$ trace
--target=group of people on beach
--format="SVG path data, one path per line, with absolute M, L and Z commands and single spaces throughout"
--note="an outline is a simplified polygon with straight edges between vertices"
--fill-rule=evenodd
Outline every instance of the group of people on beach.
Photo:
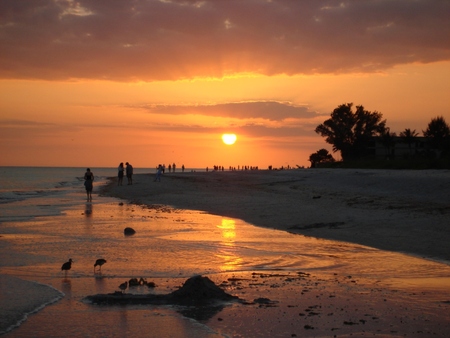
M 165 173 L 165 168 L 166 168 L 165 164 L 159 164 L 156 168 L 156 175 L 154 181 L 161 181 L 161 175 Z M 169 173 L 171 172 L 175 173 L 176 169 L 176 165 L 174 162 L 171 166 L 171 164 L 168 165 L 168 169 Z M 184 172 L 185 170 L 185 168 L 184 163 L 181 167 L 181 171 Z
M 122 185 L 123 181 L 124 173 L 126 176 L 128 181 L 128 185 L 132 185 L 133 167 L 129 162 L 125 162 L 125 167 L 122 161 L 118 167 L 118 185 Z M 92 201 L 92 193 L 93 187 L 94 175 L 91 171 L 88 167 L 84 175 L 84 185 L 86 190 L 87 196 L 87 202 Z
M 133 173 L 133 166 L 128 162 L 125 163 L 121 162 L 118 167 L 118 186 L 121 186 L 123 183 L 123 177 L 126 176 L 128 185 L 132 185 L 133 181 L 132 179 Z M 90 169 L 88 167 L 84 176 L 84 184 L 86 189 L 87 197 L 87 201 L 92 201 L 92 195 L 94 176 Z M 165 171 L 165 165 L 159 164 L 157 167 L 155 181 L 161 181 L 161 176 Z M 176 164 L 174 163 L 168 166 L 170 172 L 175 172 L 176 168 Z M 182 165 L 181 169 L 183 173 L 185 168 L 183 164 Z
M 124 171 L 128 181 L 127 185 L 132 185 L 132 181 L 133 169 L 132 165 L 128 162 L 127 161 L 124 168 L 124 166 L 123 162 L 121 162 L 118 167 L 118 185 L 122 185 L 123 181 L 124 173 Z
M 172 172 L 174 172 L 175 174 L 176 168 L 176 164 L 174 163 L 168 165 L 168 169 L 169 173 Z M 157 172 L 160 167 L 162 168 L 162 173 L 164 173 L 166 168 L 166 165 L 164 164 L 160 164 L 157 166 L 156 167 Z M 181 171 L 184 172 L 185 168 L 184 163 L 181 167 Z

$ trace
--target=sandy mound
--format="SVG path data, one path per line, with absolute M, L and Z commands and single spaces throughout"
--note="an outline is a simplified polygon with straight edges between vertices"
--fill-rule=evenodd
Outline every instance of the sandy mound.
M 228 294 L 213 283 L 208 277 L 199 276 L 195 276 L 188 279 L 180 289 L 166 295 L 156 295 L 152 294 L 138 295 L 129 294 L 118 292 L 107 294 L 99 294 L 85 297 L 85 300 L 97 304 L 108 304 L 112 305 L 117 304 L 143 304 L 158 305 L 162 304 L 185 305 L 193 305 L 212 304 L 221 301 L 228 301 L 239 300 L 239 298 Z

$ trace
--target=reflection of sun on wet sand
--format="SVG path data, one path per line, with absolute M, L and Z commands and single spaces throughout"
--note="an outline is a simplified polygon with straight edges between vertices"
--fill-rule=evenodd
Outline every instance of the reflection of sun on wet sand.
M 320 237 L 357 243 L 385 250 L 397 251 L 440 260 L 450 260 L 447 227 L 450 211 L 447 200 L 450 178 L 447 171 L 327 170 L 314 170 L 223 172 L 166 174 L 161 184 L 153 184 L 153 175 L 136 175 L 136 184 L 126 190 L 112 183 L 105 188 L 105 193 L 154 208 L 169 205 L 175 208 L 193 209 L 244 220 L 252 224 Z M 275 271 L 229 272 L 208 276 L 222 289 L 245 302 L 229 305 L 198 318 L 186 308 L 180 310 L 185 316 L 208 321 L 208 326 L 226 334 L 257 337 L 274 336 L 329 336 L 345 334 L 362 335 L 367 334 L 421 336 L 431 335 L 445 337 L 450 333 L 450 300 L 448 296 L 450 269 L 447 265 L 430 262 L 422 264 L 440 282 L 424 284 L 428 272 L 420 270 L 422 262 L 413 258 L 404 259 L 403 263 L 417 265 L 410 279 L 403 275 L 381 280 L 376 278 L 377 266 L 371 267 L 370 250 L 366 250 L 367 266 L 362 270 L 358 267 L 348 273 L 332 271 L 332 267 L 315 271 L 310 266 L 307 271 Z M 233 226 L 227 223 L 217 227 L 226 239 L 232 240 Z M 394 264 L 402 265 L 401 256 Z M 209 312 L 204 308 L 193 312 Z
M 169 205 L 178 208 L 201 210 L 214 214 L 240 219 L 255 225 L 301 233 L 306 235 L 357 243 L 385 250 L 410 253 L 416 255 L 450 261 L 448 222 L 450 218 L 450 205 L 447 198 L 450 188 L 450 175 L 449 170 L 405 171 L 342 169 L 306 169 L 278 171 L 243 171 L 196 173 L 166 173 L 162 185 L 153 184 L 154 175 L 136 175 L 136 185 L 127 189 L 110 184 L 106 188 L 107 194 L 150 206 Z

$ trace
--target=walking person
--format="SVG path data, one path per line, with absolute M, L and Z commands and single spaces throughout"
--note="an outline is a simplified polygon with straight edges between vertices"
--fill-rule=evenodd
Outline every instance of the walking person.
M 119 165 L 118 170 L 118 185 L 122 185 L 123 181 L 124 173 L 124 165 L 122 161 Z
M 126 163 L 126 174 L 128 182 L 128 185 L 132 185 L 132 181 L 133 169 L 132 165 L 127 162 Z
M 87 168 L 84 178 L 85 182 L 84 183 L 87 195 L 87 201 L 92 201 L 92 194 L 94 177 L 93 173 L 90 170 L 90 168 Z
M 161 181 L 161 175 L 163 171 L 163 167 L 160 163 L 159 166 L 158 165 L 156 176 L 154 180 L 155 182 L 157 181 Z

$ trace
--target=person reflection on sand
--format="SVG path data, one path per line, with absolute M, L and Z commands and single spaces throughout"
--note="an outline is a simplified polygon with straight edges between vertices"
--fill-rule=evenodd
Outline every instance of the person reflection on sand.
M 90 203 L 86 203 L 85 207 L 85 211 L 84 213 L 86 217 L 91 217 L 92 215 L 92 204 Z

